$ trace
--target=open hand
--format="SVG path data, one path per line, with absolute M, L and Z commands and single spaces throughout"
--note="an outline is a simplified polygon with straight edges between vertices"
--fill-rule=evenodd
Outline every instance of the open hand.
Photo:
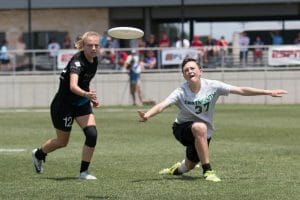
M 271 96 L 274 97 L 282 97 L 284 93 L 285 94 L 289 93 L 285 90 L 278 89 L 276 90 L 272 90 Z

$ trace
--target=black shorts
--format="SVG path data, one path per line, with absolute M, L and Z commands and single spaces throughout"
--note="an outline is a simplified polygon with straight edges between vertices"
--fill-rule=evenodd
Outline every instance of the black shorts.
M 194 122 L 190 121 L 191 122 L 186 122 L 181 124 L 175 123 L 173 123 L 172 130 L 173 128 L 173 133 L 175 137 L 182 145 L 186 146 L 186 157 L 191 161 L 197 163 L 200 161 L 195 147 L 195 139 L 192 133 L 192 126 Z M 208 138 L 207 140 L 209 145 L 211 138 Z
M 1 64 L 7 64 L 11 61 L 8 59 L 2 59 L 0 60 Z
M 60 95 L 56 95 L 53 100 L 51 104 L 51 117 L 53 125 L 56 129 L 63 131 L 71 131 L 74 118 L 81 116 L 87 115 L 93 113 L 92 111 L 92 107 L 90 101 L 80 106 L 76 106 L 66 102 L 62 100 L 59 96 Z

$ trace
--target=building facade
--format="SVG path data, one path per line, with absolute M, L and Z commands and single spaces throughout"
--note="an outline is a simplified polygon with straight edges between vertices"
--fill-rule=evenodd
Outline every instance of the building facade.
M 161 30 L 160 25 L 173 22 L 189 24 L 189 33 L 190 39 L 194 32 L 194 22 L 229 21 L 239 21 L 250 20 L 254 21 L 271 20 L 300 20 L 300 0 L 209 0 L 154 0 L 150 1 L 128 0 L 112 0 L 108 1 L 90 0 L 62 0 L 58 1 L 46 0 L 2 0 L 0 6 L 0 39 L 6 39 L 12 47 L 17 41 L 18 36 L 23 35 L 28 46 L 32 46 L 32 48 L 43 48 L 51 37 L 57 37 L 61 43 L 64 35 L 70 34 L 72 41 L 78 35 L 88 30 L 94 30 L 102 33 L 110 27 L 119 26 L 133 26 L 141 28 L 145 31 L 146 36 L 153 33 L 158 35 Z M 31 39 L 28 44 L 28 37 Z

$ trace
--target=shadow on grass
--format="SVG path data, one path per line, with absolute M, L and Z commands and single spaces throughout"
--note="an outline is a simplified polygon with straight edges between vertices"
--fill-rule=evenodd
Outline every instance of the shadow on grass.
M 88 199 L 110 199 L 113 197 L 109 196 L 93 196 L 89 195 L 85 197 Z
M 80 181 L 81 180 L 76 177 L 44 177 L 41 179 L 45 179 L 57 181 L 63 181 L 76 180 Z
M 140 179 L 134 180 L 131 182 L 136 183 L 143 182 L 156 181 L 169 180 L 186 181 L 195 181 L 203 178 L 199 177 L 195 177 L 183 175 L 179 176 L 162 176 L 162 178 L 145 179 Z

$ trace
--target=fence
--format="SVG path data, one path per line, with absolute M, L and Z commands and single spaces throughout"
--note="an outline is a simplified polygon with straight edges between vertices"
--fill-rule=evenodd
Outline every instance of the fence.
M 199 61 L 204 68 L 212 69 L 225 68 L 244 68 L 279 67 L 300 67 L 300 45 L 283 45 L 281 46 L 249 46 L 247 51 L 242 52 L 240 48 L 231 46 L 225 48 L 216 46 L 212 47 L 207 46 L 195 48 L 162 48 L 114 49 L 101 49 L 99 55 L 99 71 L 105 71 L 109 70 L 113 73 L 122 70 L 124 61 L 127 55 L 134 51 L 139 55 L 141 61 L 144 61 L 145 67 L 146 70 L 175 69 L 180 68 L 180 63 L 185 56 L 193 57 Z M 22 51 L 13 50 L 9 51 L 10 61 L 9 63 L 0 65 L 0 74 L 15 74 L 30 73 L 56 72 L 62 70 L 76 50 L 59 50 L 57 53 L 58 57 L 50 57 L 50 51 L 46 50 L 28 50 Z
M 283 65 L 279 60 L 280 65 L 268 66 L 269 58 L 265 48 L 262 60 L 260 64 L 254 62 L 253 54 L 249 50 L 247 62 L 241 62 L 239 52 L 235 53 L 231 49 L 222 57 L 218 57 L 217 54 L 213 55 L 206 60 L 204 56 L 198 58 L 204 65 L 204 78 L 220 80 L 233 85 L 275 89 L 279 88 L 286 89 L 289 93 L 282 98 L 274 98 L 266 96 L 252 97 L 243 97 L 235 95 L 231 95 L 220 99 L 219 103 L 252 104 L 300 104 L 300 67 L 294 64 L 289 60 L 292 64 L 287 64 Z M 44 107 L 48 108 L 51 101 L 58 88 L 59 78 L 59 74 L 61 70 L 56 59 L 50 59 L 48 56 L 48 51 L 26 51 L 21 66 L 19 58 L 11 57 L 11 68 L 2 68 L 0 75 L 0 108 L 31 108 Z M 153 100 L 157 102 L 162 100 L 180 84 L 184 81 L 178 61 L 180 57 L 185 56 L 184 52 L 194 55 L 190 49 L 169 49 L 165 51 L 158 49 L 139 49 L 138 52 L 143 51 L 156 50 L 156 56 L 161 58 L 157 60 L 155 68 L 146 67 L 141 76 L 143 94 L 146 100 Z M 96 90 L 102 105 L 131 105 L 132 103 L 129 93 L 129 88 L 128 75 L 126 71 L 122 70 L 121 57 L 104 57 L 103 54 L 99 58 L 99 70 L 92 83 L 92 87 Z M 284 58 L 291 54 L 291 51 L 275 52 L 275 59 L 280 58 Z M 71 55 L 65 53 L 73 50 L 69 50 L 61 53 L 66 58 Z M 115 52 L 126 51 L 125 50 L 114 50 Z M 67 59 L 62 61 L 67 63 Z M 29 61 L 33 63 L 30 66 Z

